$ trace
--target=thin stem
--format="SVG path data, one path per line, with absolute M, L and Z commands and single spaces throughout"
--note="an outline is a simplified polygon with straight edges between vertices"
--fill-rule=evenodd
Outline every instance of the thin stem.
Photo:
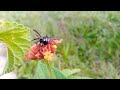
M 46 61 L 47 67 L 49 71 L 51 79 L 54 79 L 54 77 L 50 67 L 49 61 L 47 59 Z

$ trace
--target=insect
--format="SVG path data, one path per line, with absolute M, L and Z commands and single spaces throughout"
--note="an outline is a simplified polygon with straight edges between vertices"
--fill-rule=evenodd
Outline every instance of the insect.
M 55 43 L 59 43 L 60 39 L 48 37 L 47 35 L 43 37 L 39 34 L 41 33 L 38 33 L 36 30 L 32 29 L 36 32 L 37 36 L 36 34 L 37 38 L 36 38 L 31 41 L 38 40 L 36 43 L 38 43 L 39 42 L 41 46 L 49 44 L 53 44 L 53 41 Z

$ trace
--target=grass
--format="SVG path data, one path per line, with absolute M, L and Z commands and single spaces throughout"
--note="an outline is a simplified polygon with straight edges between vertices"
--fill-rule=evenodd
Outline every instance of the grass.
M 81 72 L 76 75 L 81 76 L 93 78 L 120 78 L 120 12 L 110 11 L 103 12 L 87 11 L 75 11 L 73 12 L 69 11 L 63 12 L 65 11 L 44 11 L 40 12 L 26 11 L 28 12 L 22 11 L 5 11 L 1 11 L 0 14 L 0 20 L 4 21 L 8 21 L 17 22 L 23 24 L 27 26 L 31 29 L 31 35 L 34 39 L 36 37 L 35 36 L 32 29 L 34 29 L 38 30 L 41 34 L 42 35 L 49 35 L 52 37 L 63 38 L 64 41 L 59 47 L 54 58 L 54 66 L 61 70 L 68 68 L 70 69 L 79 68 L 81 69 Z M 31 67 L 26 66 L 26 70 L 19 76 L 23 76 L 27 78 L 32 78 L 32 75 L 34 71 L 33 69 L 35 66 L 35 62 L 30 62 Z

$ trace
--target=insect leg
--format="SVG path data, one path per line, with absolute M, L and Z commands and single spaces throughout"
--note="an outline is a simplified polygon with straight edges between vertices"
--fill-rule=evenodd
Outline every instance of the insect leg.
M 41 51 L 40 50 L 43 45 L 42 43 L 39 43 L 38 48 L 40 49 L 37 51 Z
M 30 41 L 38 40 L 40 38 L 36 38 Z

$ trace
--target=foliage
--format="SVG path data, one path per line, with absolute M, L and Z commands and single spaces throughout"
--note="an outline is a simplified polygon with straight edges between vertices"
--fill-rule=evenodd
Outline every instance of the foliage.
M 35 75 L 34 74 L 34 79 L 50 79 L 50 75 L 48 71 L 47 66 L 42 63 L 39 61 L 38 64 Z M 54 78 L 57 79 L 66 79 L 66 78 L 61 72 L 56 69 L 52 67 L 51 67 L 53 75 L 54 73 Z
M 5 69 L 5 73 L 11 72 L 13 70 L 20 65 L 24 63 L 23 60 L 23 58 L 27 50 L 28 48 L 29 50 L 29 44 L 30 46 L 29 42 L 30 38 L 30 33 L 28 28 L 22 25 L 15 23 L 6 22 L 4 23 L 5 22 L 0 22 L 0 41 L 4 43 L 5 43 L 8 48 L 8 61 L 7 65 Z

